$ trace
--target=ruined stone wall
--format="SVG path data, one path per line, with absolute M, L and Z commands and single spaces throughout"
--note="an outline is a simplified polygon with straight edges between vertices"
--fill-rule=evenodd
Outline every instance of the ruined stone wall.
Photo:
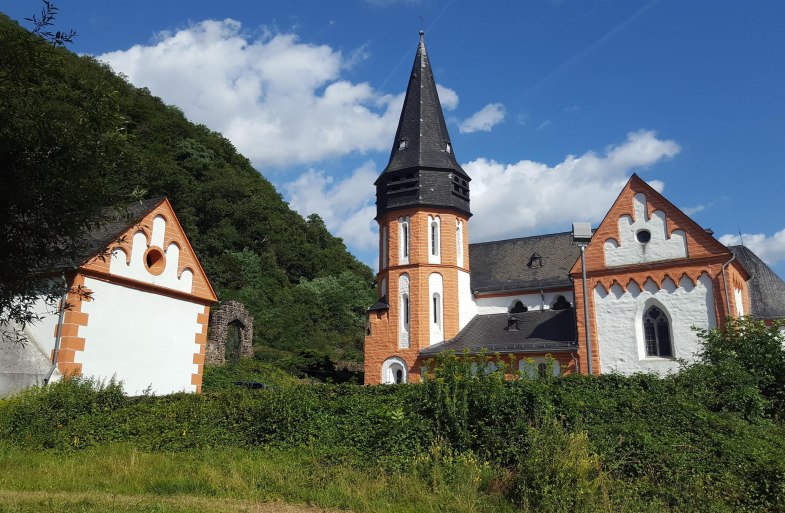
M 240 327 L 240 357 L 248 357 L 253 356 L 252 342 L 253 338 L 253 319 L 243 304 L 236 301 L 231 300 L 220 303 L 218 307 L 213 308 L 210 313 L 209 324 L 209 333 L 204 361 L 209 364 L 221 364 L 226 363 L 226 345 L 231 323 L 236 322 Z

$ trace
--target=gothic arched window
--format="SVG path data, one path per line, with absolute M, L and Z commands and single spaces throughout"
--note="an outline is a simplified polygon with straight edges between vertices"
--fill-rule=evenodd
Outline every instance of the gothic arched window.
M 656 306 L 651 306 L 644 312 L 643 321 L 646 357 L 654 357 L 671 358 L 673 354 L 672 348 L 670 323 L 666 314 L 663 310 Z

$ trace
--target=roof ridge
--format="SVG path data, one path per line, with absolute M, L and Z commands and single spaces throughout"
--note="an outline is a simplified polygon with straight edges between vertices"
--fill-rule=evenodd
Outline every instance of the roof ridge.
M 534 235 L 520 237 L 516 237 L 507 239 L 502 239 L 493 241 L 489 241 L 473 243 L 468 244 L 471 246 L 475 246 L 498 243 L 501 242 L 508 242 L 524 240 L 529 240 L 538 238 L 551 237 L 559 235 L 564 235 L 571 234 L 571 231 L 566 231 L 562 232 L 557 232 Z

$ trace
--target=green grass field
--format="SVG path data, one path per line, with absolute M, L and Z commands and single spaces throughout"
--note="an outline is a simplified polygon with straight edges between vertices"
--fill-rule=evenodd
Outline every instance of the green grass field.
M 371 469 L 362 470 L 317 459 L 306 451 L 251 450 L 227 449 L 171 453 L 146 453 L 124 446 L 110 446 L 85 451 L 68 453 L 20 450 L 7 447 L 0 448 L 0 511 L 27 512 L 106 512 L 162 512 L 231 511 L 299 513 L 338 510 L 361 512 L 497 512 L 514 511 L 513 507 L 501 497 L 480 493 L 483 469 L 471 462 L 446 473 L 437 468 L 424 478 L 421 472 L 387 472 Z

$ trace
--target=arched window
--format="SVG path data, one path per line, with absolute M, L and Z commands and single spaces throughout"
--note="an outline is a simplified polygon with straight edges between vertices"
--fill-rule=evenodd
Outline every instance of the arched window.
M 669 320 L 665 312 L 657 306 L 651 306 L 644 312 L 643 321 L 646 356 L 651 357 L 671 358 L 673 354 L 671 340 L 671 333 Z
M 535 379 L 544 379 L 550 376 L 557 377 L 561 376 L 561 368 L 559 362 L 552 358 L 546 358 L 539 357 L 532 359 L 523 359 L 519 361 L 519 373 L 522 378 Z
M 399 348 L 410 348 L 410 318 L 411 314 L 410 307 L 410 288 L 409 275 L 403 274 L 399 277 L 398 284 L 399 306 L 399 328 L 398 332 Z
M 553 310 L 565 310 L 571 308 L 571 305 L 563 295 L 559 295 L 554 303 L 551 308 Z
M 439 256 L 439 227 L 437 222 L 433 221 L 431 224 L 431 254 L 435 256 Z
M 508 310 L 508 313 L 513 314 L 520 313 L 524 313 L 528 311 L 528 308 L 519 300 L 515 300 L 512 304 Z
M 440 327 L 441 327 L 441 297 L 439 293 L 434 293 L 432 297 L 433 321 L 433 323 Z
M 440 217 L 436 216 L 429 216 L 428 217 L 427 233 L 428 241 L 428 262 L 437 264 L 441 263 L 440 254 L 441 256 L 440 245 Z
M 388 230 L 387 226 L 382 227 L 381 239 L 381 269 L 386 269 L 388 265 Z
M 385 361 L 382 366 L 382 384 L 399 384 L 407 382 L 407 370 L 405 362 L 401 358 L 393 357 Z
M 456 245 L 457 265 L 461 268 L 464 264 L 463 257 L 463 225 L 461 220 L 456 220 Z
M 410 238 L 409 221 L 409 217 L 401 217 L 399 220 L 400 231 L 399 252 L 399 264 L 409 264 L 409 244 Z

